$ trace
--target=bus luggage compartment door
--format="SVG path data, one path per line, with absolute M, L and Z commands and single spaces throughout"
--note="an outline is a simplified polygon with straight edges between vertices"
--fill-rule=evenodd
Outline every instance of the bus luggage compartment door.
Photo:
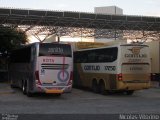
M 127 63 L 129 64 L 122 64 L 122 71 L 123 77 L 123 81 L 137 81 L 139 80 L 144 81 L 149 80 L 150 69 L 149 68 L 149 64 L 142 64 L 144 63 L 140 64 L 135 64 L 137 63 L 133 64 Z
M 149 64 L 145 64 L 141 63 L 143 64 L 122 64 L 122 80 L 125 85 L 125 87 L 126 85 L 128 89 L 137 89 L 148 88 L 148 84 L 146 83 L 149 83 L 150 79 L 150 73 Z

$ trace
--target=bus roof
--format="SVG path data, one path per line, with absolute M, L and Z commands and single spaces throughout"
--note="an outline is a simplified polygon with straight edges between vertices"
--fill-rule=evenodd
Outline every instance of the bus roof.
M 83 51 L 94 50 L 108 48 L 116 47 L 123 46 L 143 46 L 148 47 L 150 46 L 143 44 L 139 44 L 134 43 L 130 44 L 118 44 L 114 45 L 106 46 L 95 48 L 89 48 L 85 49 L 77 50 L 77 53 L 79 51 Z M 76 51 L 75 50 L 75 52 L 76 52 Z
M 143 46 L 150 47 L 148 45 L 144 44 L 137 44 L 134 43 L 130 44 L 122 44 L 119 46 Z

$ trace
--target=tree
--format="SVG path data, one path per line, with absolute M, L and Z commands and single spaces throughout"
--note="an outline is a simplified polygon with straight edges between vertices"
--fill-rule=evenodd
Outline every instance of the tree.
M 6 26 L 0 25 L 0 53 L 2 54 L 7 53 L 14 49 L 18 48 L 21 44 L 25 44 L 28 43 L 27 35 L 22 31 L 20 30 L 18 30 L 15 28 L 10 27 Z

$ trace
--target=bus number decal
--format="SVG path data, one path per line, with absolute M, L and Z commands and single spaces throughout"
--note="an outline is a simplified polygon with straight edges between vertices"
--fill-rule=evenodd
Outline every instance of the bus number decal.
M 105 70 L 110 71 L 115 71 L 116 70 L 116 66 L 104 66 L 105 68 Z
M 45 70 L 43 69 L 41 69 L 41 75 L 45 75 Z

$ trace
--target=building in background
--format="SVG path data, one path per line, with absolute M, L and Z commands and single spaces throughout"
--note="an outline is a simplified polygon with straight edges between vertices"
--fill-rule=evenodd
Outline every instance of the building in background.
M 123 15 L 123 9 L 120 8 L 116 6 L 106 6 L 104 7 L 95 7 L 94 9 L 94 13 L 100 14 L 104 14 L 115 15 Z
M 120 39 L 122 40 L 123 38 L 123 31 L 121 30 L 105 29 L 101 29 L 103 30 L 98 29 L 98 31 L 96 28 L 95 33 L 95 37 L 96 35 L 95 42 L 105 42 L 112 41 Z M 107 15 L 105 14 L 112 15 L 123 15 L 123 9 L 120 8 L 116 6 L 105 6 L 103 7 L 95 7 L 94 9 L 94 13 L 99 14 L 103 14 Z

